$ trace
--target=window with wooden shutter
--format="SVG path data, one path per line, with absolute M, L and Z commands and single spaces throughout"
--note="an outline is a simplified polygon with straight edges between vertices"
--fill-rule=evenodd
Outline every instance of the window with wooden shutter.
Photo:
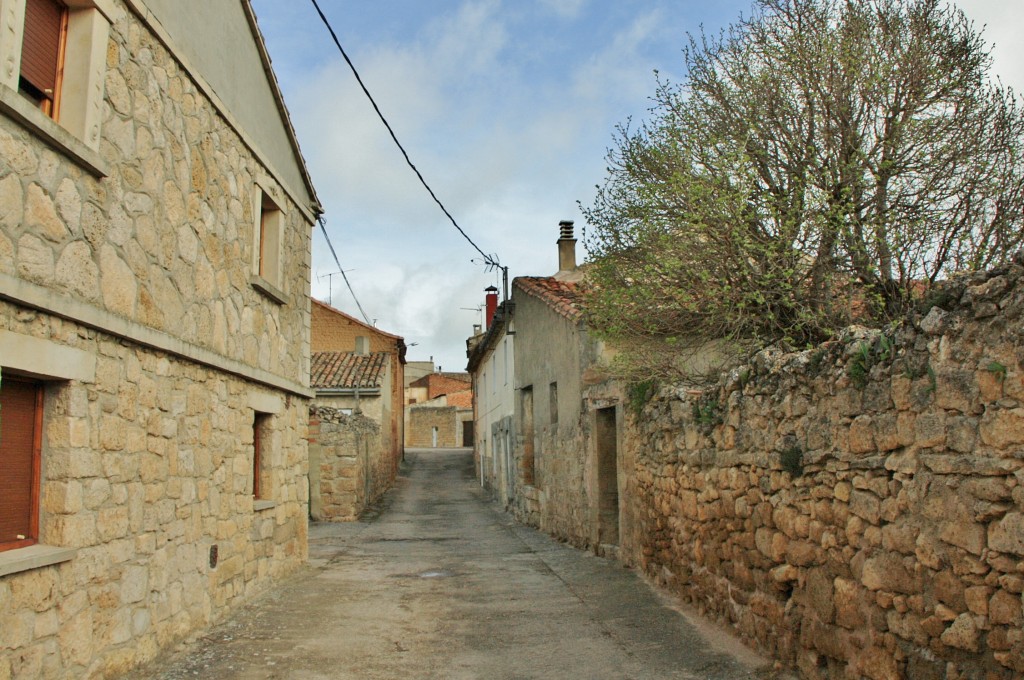
M 38 518 L 43 389 L 42 383 L 4 374 L 0 380 L 0 551 L 34 544 L 38 536 Z
M 67 7 L 56 0 L 26 0 L 24 34 L 21 58 L 19 89 L 22 94 L 34 102 L 50 117 L 57 119 L 59 110 L 61 77 L 63 68 L 64 48 L 66 41 L 68 14 Z

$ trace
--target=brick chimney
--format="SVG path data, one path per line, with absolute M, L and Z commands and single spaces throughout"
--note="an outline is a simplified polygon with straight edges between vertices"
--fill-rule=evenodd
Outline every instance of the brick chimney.
M 576 265 L 575 246 L 577 242 L 573 235 L 574 227 L 574 222 L 571 220 L 563 220 L 559 222 L 560 235 L 557 242 L 559 259 L 559 273 L 572 272 L 576 270 Z
M 490 286 L 485 289 L 485 328 L 490 329 L 497 307 L 498 289 L 494 286 Z

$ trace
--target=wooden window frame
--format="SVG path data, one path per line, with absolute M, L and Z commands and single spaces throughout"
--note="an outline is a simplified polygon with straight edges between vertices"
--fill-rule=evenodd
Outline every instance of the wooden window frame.
M 65 66 L 70 11 L 68 6 L 59 0 L 45 0 L 59 6 L 61 10 L 54 78 L 54 84 L 52 92 L 48 93 L 24 77 L 22 68 L 19 74 L 19 92 L 28 99 L 37 105 L 44 114 L 55 121 L 59 121 L 60 106 Z M 24 55 L 24 37 L 21 51 Z
M 32 457 L 30 475 L 30 491 L 28 513 L 28 534 L 22 539 L 0 543 L 0 552 L 38 544 L 39 532 L 42 442 L 42 437 L 44 386 L 43 382 L 5 373 L 0 380 L 0 390 L 4 383 L 16 382 L 33 385 L 35 389 L 35 400 L 33 420 L 33 430 Z M 0 410 L 0 428 L 2 428 L 2 410 Z

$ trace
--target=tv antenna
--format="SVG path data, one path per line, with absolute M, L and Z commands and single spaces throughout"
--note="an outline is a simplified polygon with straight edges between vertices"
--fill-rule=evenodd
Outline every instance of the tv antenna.
M 331 272 L 317 276 L 318 280 L 322 280 L 324 277 L 328 278 L 329 286 L 328 305 L 333 306 L 332 302 L 333 284 L 333 276 L 338 275 L 344 275 L 344 273 L 354 271 L 354 269 L 347 270 L 340 270 L 335 272 Z

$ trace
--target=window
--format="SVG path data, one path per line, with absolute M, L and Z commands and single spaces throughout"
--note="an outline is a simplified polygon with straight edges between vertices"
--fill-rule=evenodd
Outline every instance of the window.
M 36 544 L 38 537 L 41 442 L 43 391 L 41 382 L 19 378 L 5 373 L 0 380 L 0 551 Z
M 64 4 L 55 0 L 26 0 L 24 29 L 18 91 L 46 114 L 57 121 L 59 115 L 60 91 L 67 34 L 68 10 Z
M 253 240 L 254 244 L 252 266 L 253 275 L 252 285 L 281 304 L 285 304 L 287 299 L 283 290 L 282 269 L 284 214 L 280 206 L 281 202 L 274 199 L 275 190 L 269 190 L 264 186 L 272 186 L 269 181 L 263 181 L 257 187 L 256 221 Z
M 97 176 L 105 176 L 108 172 L 107 165 L 99 155 L 101 123 L 103 119 L 109 20 L 114 8 L 110 0 L 0 0 L 0 68 L 0 111 L 22 124 L 39 138 Z
M 557 382 L 551 382 L 549 388 L 549 410 L 550 422 L 553 426 L 558 423 L 558 395 Z
M 253 438 L 252 495 L 255 500 L 265 500 L 268 491 L 264 471 L 266 461 L 266 457 L 269 453 L 268 449 L 270 414 L 255 412 L 253 422 Z

